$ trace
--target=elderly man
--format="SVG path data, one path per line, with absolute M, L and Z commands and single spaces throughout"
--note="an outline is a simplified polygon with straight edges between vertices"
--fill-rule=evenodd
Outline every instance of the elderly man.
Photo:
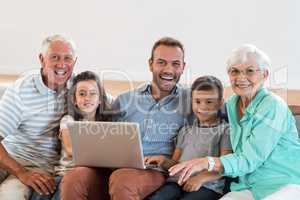
M 66 84 L 71 76 L 76 61 L 75 48 L 73 42 L 60 35 L 54 35 L 45 39 L 42 44 L 42 49 L 39 58 L 41 64 L 41 68 L 40 72 L 30 74 L 23 77 L 18 80 L 7 89 L 0 102 L 0 135 L 3 139 L 0 145 L 0 177 L 5 178 L 0 187 L 0 199 L 27 199 L 29 195 L 30 187 L 39 193 L 44 194 L 52 193 L 55 189 L 55 184 L 54 179 L 51 175 L 53 171 L 53 167 L 58 159 L 57 144 L 58 146 L 57 133 L 60 119 L 66 110 L 65 98 L 66 94 Z

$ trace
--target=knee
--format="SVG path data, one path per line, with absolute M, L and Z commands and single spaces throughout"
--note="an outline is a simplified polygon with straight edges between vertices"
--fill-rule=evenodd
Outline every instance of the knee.
M 86 185 L 92 184 L 96 179 L 97 181 L 97 173 L 95 169 L 86 167 L 76 167 L 69 172 L 65 174 L 62 180 L 62 187 L 68 187 L 75 184 Z
M 128 177 L 128 170 L 126 169 L 117 169 L 119 170 L 115 170 L 111 175 L 109 179 L 110 184 L 111 183 L 115 183 L 126 184 L 130 182 L 132 178 Z
M 61 199 L 99 199 L 102 195 L 103 197 L 107 195 L 107 186 L 105 185 L 108 183 L 104 180 L 104 176 L 102 171 L 97 169 L 85 167 L 76 167 L 66 174 L 63 178 L 61 182 L 60 189 L 61 194 L 60 192 Z
M 115 191 L 121 189 L 125 187 L 131 187 L 132 178 L 128 176 L 127 169 L 119 169 L 115 171 L 114 171 L 111 175 L 109 179 L 109 190 L 111 191 Z

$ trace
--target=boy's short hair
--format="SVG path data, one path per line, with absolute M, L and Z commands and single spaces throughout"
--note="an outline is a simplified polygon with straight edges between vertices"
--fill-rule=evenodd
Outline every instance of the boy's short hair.
M 218 92 L 218 96 L 220 100 L 223 99 L 223 86 L 220 80 L 213 76 L 202 76 L 198 78 L 197 78 L 193 83 L 191 87 L 191 92 L 195 91 L 194 90 L 198 91 L 201 90 L 208 91 L 213 90 L 217 90 Z

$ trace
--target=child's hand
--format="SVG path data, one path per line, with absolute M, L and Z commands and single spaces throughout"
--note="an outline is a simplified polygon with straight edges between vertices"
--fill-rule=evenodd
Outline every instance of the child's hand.
M 144 159 L 145 164 L 154 164 L 158 166 L 162 166 L 162 165 L 164 162 L 166 158 L 165 156 L 160 155 L 157 155 L 153 156 L 146 156 Z
M 197 176 L 190 177 L 185 183 L 183 187 L 183 190 L 187 192 L 191 192 L 198 191 L 203 184 L 203 180 L 202 177 L 197 175 Z
M 178 183 L 179 185 L 183 185 L 193 174 L 200 172 L 206 169 L 207 169 L 208 163 L 207 158 L 198 158 L 190 160 L 189 160 L 175 165 L 169 169 L 169 174 L 170 176 L 179 175 Z

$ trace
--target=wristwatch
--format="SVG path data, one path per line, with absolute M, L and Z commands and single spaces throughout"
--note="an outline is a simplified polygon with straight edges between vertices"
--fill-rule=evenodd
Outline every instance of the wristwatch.
M 213 157 L 209 156 L 207 156 L 208 162 L 208 169 L 206 169 L 210 172 L 213 171 L 213 170 L 215 166 L 215 159 L 214 161 Z

